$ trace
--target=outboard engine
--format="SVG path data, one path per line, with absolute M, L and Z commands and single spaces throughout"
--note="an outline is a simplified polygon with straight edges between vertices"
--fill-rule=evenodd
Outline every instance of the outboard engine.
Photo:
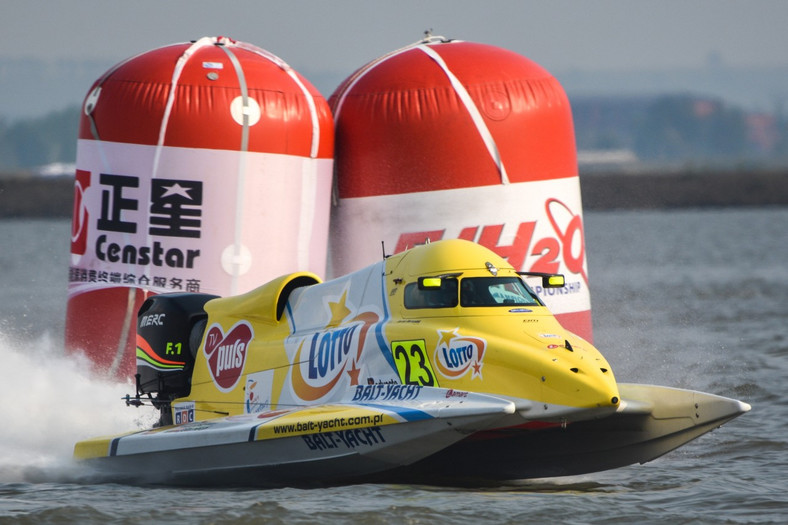
M 194 293 L 173 293 L 152 296 L 143 303 L 138 312 L 136 353 L 137 371 L 136 375 L 137 387 L 136 404 L 141 405 L 140 396 L 147 394 L 153 405 L 161 411 L 160 425 L 172 424 L 170 402 L 174 399 L 188 395 L 191 389 L 191 378 L 195 359 L 207 321 L 207 314 L 203 307 L 209 300 L 219 297 L 214 295 Z

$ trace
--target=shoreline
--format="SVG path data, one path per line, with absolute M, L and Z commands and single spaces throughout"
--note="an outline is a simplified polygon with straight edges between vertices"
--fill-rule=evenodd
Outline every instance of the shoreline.
M 718 207 L 777 206 L 788 205 L 788 168 L 765 170 L 696 170 L 654 171 L 637 173 L 607 172 L 581 174 L 580 182 L 584 210 L 698 208 Z
M 645 209 L 654 209 L 788 205 L 788 168 L 765 170 L 682 170 L 638 172 L 602 171 L 580 174 L 581 193 L 584 210 Z M 71 217 L 73 208 L 73 176 L 45 177 L 26 174 L 0 174 L 0 218 L 42 218 Z

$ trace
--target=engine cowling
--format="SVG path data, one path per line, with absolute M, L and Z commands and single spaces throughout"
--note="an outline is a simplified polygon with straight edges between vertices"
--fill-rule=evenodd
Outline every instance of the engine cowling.
M 189 395 L 191 388 L 191 378 L 195 357 L 200 344 L 207 320 L 207 314 L 204 309 L 205 303 L 219 296 L 196 293 L 172 293 L 152 296 L 143 303 L 138 312 L 136 353 L 137 385 L 138 394 L 157 394 L 158 404 L 164 405 L 174 398 Z

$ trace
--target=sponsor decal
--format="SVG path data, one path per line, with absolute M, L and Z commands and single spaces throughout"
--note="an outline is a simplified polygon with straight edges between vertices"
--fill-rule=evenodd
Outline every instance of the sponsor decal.
M 374 401 L 389 401 L 393 400 L 400 401 L 417 399 L 423 386 L 417 385 L 385 384 L 376 384 L 372 385 L 361 385 L 357 386 L 352 401 L 357 402 L 361 401 L 365 402 Z
M 392 378 L 386 380 L 380 379 L 376 379 L 372 377 L 368 377 L 366 383 L 367 385 L 384 384 L 399 384 L 399 380 Z
M 220 391 L 227 392 L 233 389 L 240 379 L 246 360 L 249 344 L 254 336 L 252 326 L 246 321 L 239 321 L 225 334 L 221 327 L 218 323 L 214 324 L 208 329 L 205 339 L 205 353 L 209 371 L 214 383 Z
M 540 285 L 535 286 L 533 289 L 540 297 L 551 296 L 558 296 L 583 293 L 584 289 L 581 281 L 574 281 L 568 282 L 562 287 L 558 288 L 544 288 Z
M 292 366 L 292 387 L 295 394 L 300 400 L 311 401 L 317 400 L 330 393 L 345 376 L 351 385 L 359 385 L 361 355 L 366 342 L 368 330 L 379 321 L 379 316 L 372 312 L 363 312 L 349 319 L 351 312 L 346 306 L 347 292 L 344 292 L 339 301 L 329 303 L 331 318 L 325 329 L 304 338 L 300 341 Z
M 559 292 L 563 289 L 536 290 L 540 295 L 544 292 L 550 295 L 579 292 L 581 282 L 589 283 L 584 267 L 585 251 L 582 217 L 561 200 L 551 197 L 544 200 L 545 215 L 549 224 L 549 230 L 543 222 L 535 220 L 518 223 L 510 245 L 502 243 L 504 228 L 515 226 L 511 224 L 470 225 L 461 228 L 457 238 L 473 241 L 492 250 L 505 259 L 517 270 L 536 272 L 560 273 L 562 263 L 570 273 L 580 276 L 581 280 L 570 292 Z M 446 229 L 404 232 L 400 234 L 396 244 L 395 253 L 399 253 L 410 247 L 442 239 L 446 234 Z
M 579 214 L 575 214 L 564 202 L 555 198 L 549 198 L 545 204 L 546 214 L 559 241 L 564 263 L 571 273 L 579 274 L 585 283 L 589 282 L 583 266 L 585 259 L 585 249 L 582 219 Z
M 283 436 L 322 432 L 335 429 L 360 428 L 384 424 L 385 418 L 384 414 L 377 413 L 375 414 L 367 414 L 352 416 L 342 416 L 304 420 L 291 423 L 281 423 L 271 426 L 274 435 Z
M 392 342 L 392 354 L 395 360 L 401 382 L 404 384 L 418 384 L 426 386 L 438 386 L 432 367 L 427 354 L 426 345 L 424 340 L 412 340 L 408 341 L 396 341 Z
M 274 371 L 270 370 L 248 374 L 245 385 L 245 394 L 244 413 L 259 413 L 270 407 Z
M 446 398 L 459 397 L 464 398 L 468 396 L 468 392 L 466 391 L 456 391 L 458 390 L 449 389 L 446 393 Z
M 211 430 L 216 427 L 217 423 L 214 421 L 207 420 L 203 421 L 189 423 L 185 422 L 179 426 L 169 427 L 160 431 L 163 433 L 191 432 Z M 158 428 L 145 433 L 154 433 L 160 430 Z
M 161 267 L 166 266 L 172 268 L 194 268 L 195 260 L 200 254 L 200 250 L 189 249 L 184 251 L 178 248 L 170 248 L 166 250 L 160 241 L 154 241 L 152 246 L 143 246 L 139 247 L 131 244 L 121 245 L 108 241 L 107 234 L 102 234 L 97 239 L 95 246 L 95 254 L 100 261 L 112 263 L 120 263 L 134 265 Z
M 365 447 L 371 447 L 380 444 L 386 443 L 383 431 L 377 426 L 374 427 L 335 431 L 301 436 L 304 442 L 309 449 L 314 451 L 318 451 L 341 448 L 348 449 L 353 449 Z
M 178 370 L 182 369 L 186 363 L 183 361 L 178 361 L 167 359 L 159 355 L 145 339 L 139 334 L 136 335 L 136 354 L 137 366 L 149 366 L 161 371 Z M 168 342 L 165 348 L 165 355 L 175 354 L 174 350 L 174 346 L 172 342 Z M 181 343 L 175 343 L 177 350 L 177 355 L 180 355 L 180 347 Z
M 324 407 L 315 407 L 296 411 L 279 411 L 262 414 L 257 418 L 268 420 L 261 423 L 257 430 L 255 440 L 262 440 L 339 431 L 354 429 L 363 429 L 371 427 L 378 427 L 398 422 L 395 417 L 376 411 L 372 411 L 368 409 L 357 409 L 334 411 L 330 409 L 327 413 Z
M 69 270 L 69 282 L 75 285 L 86 283 L 107 283 L 112 285 L 199 292 L 202 282 L 193 271 L 200 265 L 203 206 L 203 181 L 159 178 L 148 181 L 134 175 L 90 171 L 77 169 L 75 181 L 75 200 L 71 239 L 72 265 Z
M 173 418 L 175 425 L 182 425 L 188 423 L 193 423 L 195 420 L 195 402 L 191 401 L 189 402 L 177 403 L 172 406 Z
M 470 373 L 472 379 L 477 378 L 482 379 L 482 372 L 483 360 L 486 347 L 486 340 L 476 337 L 464 336 L 458 333 L 459 327 L 452 330 L 440 330 L 438 343 L 433 356 L 433 361 L 439 373 L 448 379 L 458 379 Z
M 547 348 L 553 350 L 551 349 L 563 348 L 572 351 L 574 351 L 574 349 L 582 349 L 582 347 L 575 345 L 570 345 L 568 341 L 564 344 L 551 344 L 547 345 Z
M 157 314 L 144 315 L 140 320 L 139 325 L 140 328 L 148 326 L 164 326 L 164 320 L 167 313 L 161 313 Z
M 152 235 L 175 237 L 200 238 L 203 197 L 203 184 L 200 180 L 151 179 L 150 184 L 150 196 L 148 232 Z M 102 173 L 98 176 L 101 187 L 101 213 L 97 220 L 98 230 L 110 232 L 135 233 L 140 226 L 135 219 L 129 221 L 127 217 L 140 209 L 140 178 L 135 176 Z
M 72 221 L 71 242 L 71 253 L 76 256 L 80 256 L 85 254 L 87 249 L 88 231 L 88 223 L 90 216 L 85 198 L 85 194 L 91 183 L 91 172 L 77 168 L 75 175 L 74 198 L 74 204 Z

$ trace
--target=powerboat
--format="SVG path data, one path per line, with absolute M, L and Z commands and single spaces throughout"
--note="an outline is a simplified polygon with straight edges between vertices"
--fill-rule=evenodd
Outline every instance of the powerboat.
M 131 405 L 153 404 L 161 414 L 154 428 L 78 442 L 73 453 L 82 465 L 109 479 L 132 483 L 204 486 L 253 486 L 312 485 L 391 480 L 448 484 L 461 480 L 495 481 L 581 474 L 650 461 L 751 410 L 747 403 L 707 393 L 652 385 L 617 383 L 611 365 L 591 343 L 564 329 L 528 283 L 536 279 L 545 288 L 564 286 L 562 275 L 517 272 L 507 261 L 485 247 L 465 240 L 443 240 L 411 248 L 348 275 L 324 282 L 309 271 L 284 275 L 240 296 L 222 297 L 197 293 L 160 294 L 148 298 L 138 313 L 136 394 L 125 399 Z

